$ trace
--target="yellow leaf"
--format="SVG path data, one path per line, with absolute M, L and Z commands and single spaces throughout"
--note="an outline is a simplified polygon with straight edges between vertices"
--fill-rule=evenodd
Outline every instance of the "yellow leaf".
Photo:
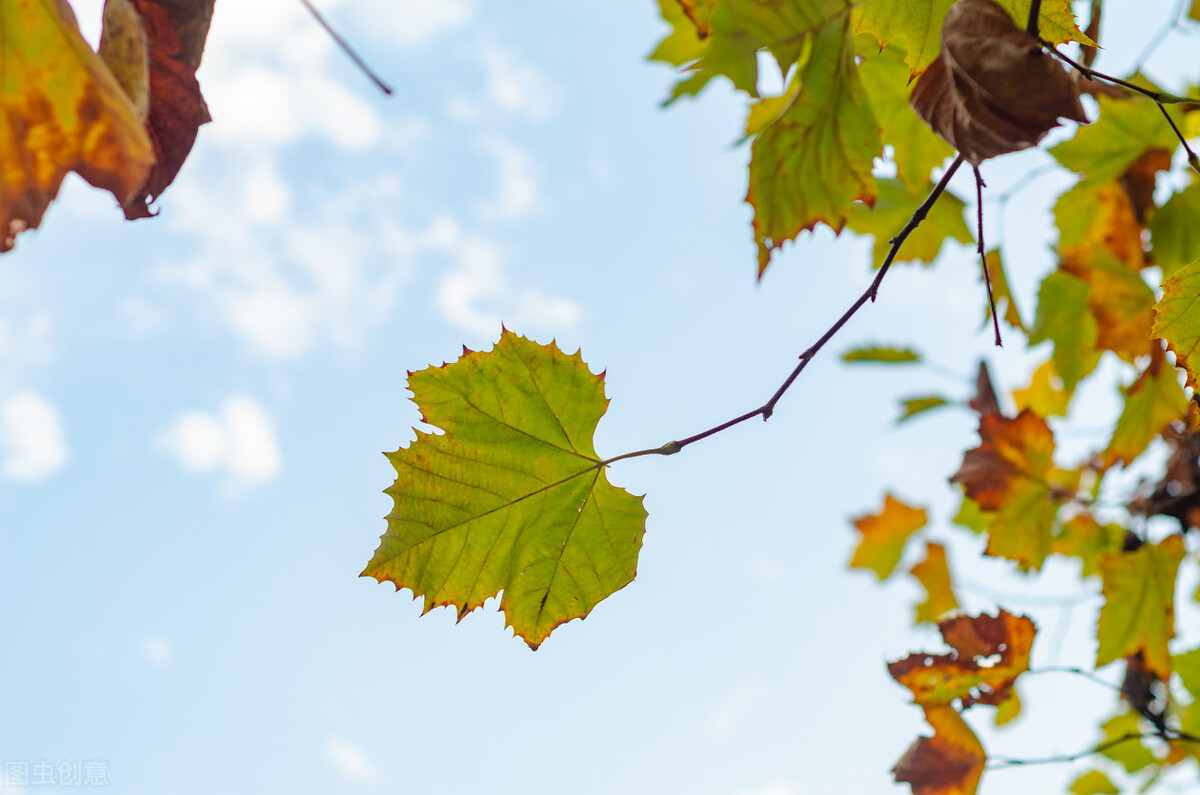
M 68 172 L 76 171 L 92 185 L 112 192 L 120 204 L 140 189 L 154 160 L 152 147 L 136 111 L 105 65 L 80 36 L 74 14 L 65 3 L 52 0 L 5 0 L 0 6 L 0 57 L 5 67 L 0 73 L 0 182 L 0 252 L 11 249 L 19 232 L 37 226 Z
M 947 613 L 958 608 L 958 603 L 952 588 L 951 578 L 946 558 L 944 545 L 927 542 L 925 559 L 911 568 L 909 573 L 919 582 L 926 592 L 926 599 L 915 607 L 915 622 L 934 622 Z
M 901 556 L 906 542 L 913 533 L 925 526 L 927 515 L 925 509 L 911 507 L 888 494 L 885 498 L 884 506 L 879 513 L 856 518 L 853 523 L 862 535 L 849 565 L 853 568 L 865 568 L 873 571 L 882 581 L 891 575 Z

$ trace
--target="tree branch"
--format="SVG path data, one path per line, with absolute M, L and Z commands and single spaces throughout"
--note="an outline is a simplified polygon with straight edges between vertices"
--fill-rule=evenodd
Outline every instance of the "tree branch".
M 385 95 L 393 94 L 393 89 L 378 76 L 365 62 L 350 45 L 330 24 L 326 19 L 312 4 L 309 0 L 299 0 L 318 24 L 319 24 L 350 59 Z
M 1041 0 L 1032 0 L 1029 13 L 1026 30 L 1034 39 L 1038 38 L 1039 30 L 1039 21 Z
M 596 466 L 605 466 L 620 460 L 649 455 L 672 455 L 692 444 L 760 415 L 765 421 L 771 417 L 777 403 L 808 364 L 822 348 L 865 303 L 875 300 L 880 285 L 903 243 L 925 218 L 933 205 L 945 190 L 951 178 L 965 160 L 960 153 L 947 169 L 924 202 L 917 208 L 904 228 L 890 241 L 891 247 L 877 274 L 867 289 L 835 323 L 812 345 L 800 355 L 798 364 L 766 403 L 755 409 L 711 428 L 681 440 L 668 442 L 660 447 L 623 454 L 601 462 Z

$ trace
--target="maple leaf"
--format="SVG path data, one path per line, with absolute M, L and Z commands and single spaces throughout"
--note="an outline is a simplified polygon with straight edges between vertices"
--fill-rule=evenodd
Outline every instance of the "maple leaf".
M 1149 220 L 1154 263 L 1161 269 L 1164 278 L 1172 276 L 1182 267 L 1200 257 L 1200 227 L 1194 220 L 1200 216 L 1200 182 L 1193 182 L 1188 188 L 1172 196 Z
M 1089 127 L 1082 128 L 1069 140 L 1050 148 L 1049 152 L 1066 168 L 1083 174 L 1085 183 L 1098 184 L 1115 181 L 1123 174 L 1147 151 L 1157 149 L 1175 150 L 1177 141 L 1170 126 L 1165 123 L 1161 112 L 1154 103 L 1140 99 L 1126 99 L 1101 96 L 1099 100 L 1100 118 Z
M 880 128 L 882 140 L 890 144 L 898 177 L 910 192 L 919 192 L 929 184 L 931 171 L 953 155 L 953 149 L 918 116 L 909 103 L 910 69 L 905 65 L 903 48 L 892 45 L 873 55 L 860 45 L 859 50 L 864 57 L 858 68 L 858 72 Z
M 397 481 L 386 491 L 396 502 L 379 546 L 363 573 L 424 597 L 424 612 L 442 604 L 456 607 L 460 619 L 503 589 L 500 605 L 510 627 L 534 649 L 561 623 L 586 616 L 597 603 L 633 580 L 646 517 L 641 498 L 610 485 L 592 443 L 592 434 L 607 406 L 602 377 L 591 374 L 578 353 L 569 357 L 553 345 L 541 346 L 506 330 L 491 352 L 468 352 L 454 363 L 410 374 L 409 384 L 425 422 L 444 430 L 444 435 L 419 431 L 416 442 L 387 456 L 397 471 Z
M 893 769 L 895 781 L 909 783 L 914 795 L 975 795 L 986 761 L 986 754 L 976 735 L 957 712 L 950 706 L 925 707 L 926 720 L 934 730 L 934 737 L 920 737 L 909 749 Z
M 1073 795 L 1119 795 L 1120 791 L 1103 772 L 1096 770 L 1091 770 L 1085 772 L 1075 779 L 1068 790 Z
M 1063 272 L 1073 273 L 1088 283 L 1091 289 L 1088 295 L 1088 308 L 1096 322 L 1097 333 L 1095 347 L 1100 350 L 1110 350 L 1131 363 L 1139 357 L 1149 355 L 1155 343 L 1151 343 L 1151 328 L 1153 320 L 1154 293 L 1136 271 L 1106 250 L 1097 251 L 1086 263 L 1075 260 L 1065 260 L 1059 265 Z
M 1104 467 L 1108 467 L 1118 463 L 1128 465 L 1144 451 L 1152 440 L 1173 422 L 1184 420 L 1190 402 L 1179 383 L 1176 369 L 1167 365 L 1160 350 L 1156 348 L 1157 354 L 1139 378 L 1124 391 L 1123 410 L 1117 422 L 1111 439 L 1103 454 Z
M 1163 295 L 1154 307 L 1154 318 L 1151 332 L 1154 337 L 1166 340 L 1169 350 L 1175 354 L 1177 365 L 1187 372 L 1186 385 L 1194 389 L 1198 387 L 1196 371 L 1192 360 L 1197 349 L 1200 345 L 1200 258 L 1181 269 L 1163 281 Z
M 1110 719 L 1102 725 L 1103 738 L 1099 745 L 1106 746 L 1100 753 L 1105 757 L 1121 765 L 1127 773 L 1135 773 L 1157 763 L 1157 758 L 1138 736 L 1142 734 L 1139 716 L 1134 712 L 1125 712 Z M 1131 738 L 1118 742 L 1123 738 Z
M 901 415 L 897 419 L 897 423 L 903 423 L 914 417 L 927 411 L 951 404 L 945 397 L 934 395 L 902 399 L 901 404 Z
M 73 170 L 94 186 L 108 190 L 122 203 L 141 188 L 155 157 L 136 110 L 106 66 L 81 37 L 73 12 L 66 3 L 55 0 L 5 0 L 0 6 L 0 108 L 0 253 L 11 249 L 19 232 L 37 227 L 67 173 Z
M 1065 522 L 1053 541 L 1052 550 L 1055 554 L 1079 558 L 1082 564 L 1081 577 L 1085 578 L 1098 573 L 1098 563 L 1101 556 L 1107 553 L 1116 553 L 1122 550 L 1127 532 L 1125 528 L 1115 523 L 1100 525 L 1091 514 L 1081 513 Z
M 958 603 L 953 590 L 944 546 L 936 543 L 927 543 L 925 558 L 910 569 L 910 573 L 918 582 L 926 592 L 926 599 L 915 606 L 915 623 L 935 622 L 944 615 L 958 608 Z
M 840 232 L 855 201 L 873 204 L 875 193 L 872 163 L 880 148 L 877 125 L 856 68 L 847 18 L 826 24 L 810 37 L 812 44 L 808 59 L 801 69 L 801 89 L 779 119 L 753 140 L 746 201 L 754 207 L 754 226 L 760 277 L 765 271 L 774 250 L 820 222 Z
M 141 17 L 149 45 L 150 64 L 149 79 L 150 100 L 147 128 L 154 147 L 156 162 L 140 192 L 122 204 L 127 220 L 152 216 L 149 205 L 172 183 L 193 147 L 199 127 L 211 120 L 207 106 L 203 100 L 195 74 L 199 67 L 212 15 L 215 0 L 131 0 Z
M 1144 544 L 1134 550 L 1109 552 L 1100 556 L 1098 563 L 1105 602 L 1100 611 L 1097 636 L 1098 642 L 1096 666 L 1100 667 L 1121 658 L 1142 652 L 1147 669 L 1164 681 L 1170 678 L 1171 666 L 1168 642 L 1174 635 L 1174 615 L 1173 602 L 1177 569 L 1186 551 L 1180 535 L 1170 535 L 1158 544 Z
M 1053 210 L 1059 234 L 1058 252 L 1063 260 L 1076 262 L 1080 269 L 1101 253 L 1107 253 L 1119 259 L 1135 270 L 1140 270 L 1145 264 L 1142 236 L 1143 226 L 1138 220 L 1128 193 L 1115 182 L 1096 184 L 1081 182 L 1065 193 L 1057 201 Z
M 963 464 L 950 481 L 962 484 L 966 495 L 983 510 L 995 513 L 989 526 L 986 554 L 1008 558 L 1017 562 L 1024 568 L 1039 569 L 1050 550 L 1053 524 L 1058 508 L 1058 497 L 1052 483 L 1054 441 L 1052 433 L 1042 418 L 1026 409 L 1013 420 L 996 413 L 981 416 L 980 429 L 981 445 L 965 454 Z
M 1094 369 L 1099 360 L 1099 353 L 1096 348 L 1099 331 L 1096 320 L 1089 308 L 1092 290 L 1087 281 L 1062 270 L 1057 270 L 1047 275 L 1039 288 L 1035 318 L 1029 336 L 1030 346 L 1049 340 L 1053 342 L 1052 360 L 1056 372 L 1063 382 L 1063 389 L 1068 396 L 1072 395 L 1077 384 Z
M 939 622 L 938 627 L 943 639 L 954 650 L 948 654 L 917 653 L 889 664 L 888 669 L 893 678 L 912 692 L 914 702 L 924 707 L 948 705 L 960 700 L 962 710 L 978 703 L 998 705 L 1009 699 L 1012 686 L 1017 677 L 1028 669 L 1031 649 L 1036 630 L 1033 621 L 1027 617 L 1016 617 L 1001 609 L 996 617 L 982 615 L 975 617 L 960 615 Z
M 1069 399 L 1063 388 L 1063 382 L 1057 375 L 1052 361 L 1045 361 L 1035 369 L 1028 388 L 1013 390 L 1012 395 L 1018 412 L 1028 409 L 1040 417 L 1066 416 L 1068 409 Z
M 907 60 L 911 77 L 916 77 L 937 59 L 940 48 L 943 22 L 954 0 L 872 0 L 856 7 L 856 30 L 874 35 L 881 47 L 897 38 L 905 39 L 907 46 Z M 1041 4 L 1039 16 L 1039 32 L 1042 38 L 1056 44 L 1076 41 L 1087 44 L 1096 43 L 1077 28 L 1069 0 L 1047 0 Z M 1030 0 L 1003 0 L 999 4 L 1017 24 L 1023 27 L 1029 17 Z
M 880 513 L 855 518 L 852 522 L 862 535 L 849 565 L 853 568 L 866 568 L 874 572 L 880 580 L 887 579 L 893 572 L 901 557 L 905 545 L 910 537 L 928 523 L 925 509 L 911 507 L 887 493 Z
M 1040 42 L 1016 24 L 1008 12 L 991 0 L 958 0 L 947 12 L 941 31 L 941 54 L 915 84 L 910 100 L 915 111 L 973 165 L 995 156 L 1035 146 L 1062 117 L 1086 124 L 1087 118 L 1079 102 L 1077 87 L 1062 66 L 1042 50 Z
M 875 240 L 873 251 L 875 268 L 882 265 L 892 247 L 890 240 L 905 224 L 924 201 L 929 190 L 913 195 L 897 179 L 881 178 L 876 181 L 878 193 L 873 206 L 856 204 L 847 218 L 847 227 L 856 233 L 873 236 Z M 975 240 L 964 219 L 965 204 L 951 192 L 945 191 L 929 211 L 925 219 L 905 240 L 894 261 L 899 262 L 919 261 L 928 264 L 933 262 L 947 240 L 954 240 L 967 245 Z

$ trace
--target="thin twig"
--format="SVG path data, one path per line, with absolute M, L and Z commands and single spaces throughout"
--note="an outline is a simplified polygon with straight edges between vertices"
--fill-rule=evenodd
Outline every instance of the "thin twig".
M 874 301 L 881 283 L 893 262 L 902 244 L 926 217 L 932 206 L 945 190 L 951 178 L 965 160 L 960 153 L 946 170 L 926 199 L 914 212 L 905 227 L 890 241 L 891 247 L 877 274 L 866 290 L 836 322 L 811 346 L 800 355 L 798 364 L 766 403 L 759 407 L 707 430 L 681 440 L 669 442 L 659 447 L 624 454 L 599 462 L 596 466 L 606 466 L 620 460 L 649 455 L 672 455 L 690 445 L 760 415 L 764 421 L 771 417 L 778 402 L 807 365 L 824 346 L 867 301 Z
M 1118 694 L 1122 693 L 1122 687 L 1106 680 L 1093 673 L 1080 668 L 1063 666 L 1046 666 L 1048 667 L 1033 668 L 1029 669 L 1025 672 L 1025 676 L 1032 675 L 1050 673 L 1065 673 L 1080 676 L 1109 689 Z
M 1183 12 L 1183 0 L 1177 0 L 1175 8 L 1168 24 L 1161 27 L 1143 49 L 1135 63 L 1134 72 L 1140 72 L 1146 62 L 1157 49 L 1168 34 L 1174 29 L 1178 28 Z
M 992 284 L 985 252 L 983 225 L 983 196 L 982 191 L 985 186 L 977 165 L 972 164 L 976 183 L 977 197 L 977 249 L 980 259 L 995 335 L 995 347 L 1002 347 L 1002 341 Z
M 1160 103 L 1156 103 L 1187 153 L 1189 166 L 1198 173 L 1200 173 L 1200 159 L 1192 149 L 1164 106 Z
M 1049 42 L 1039 39 L 1040 43 L 1044 46 L 1054 55 L 1077 70 L 1087 78 L 1099 80 L 1121 86 L 1151 99 L 1161 104 L 1200 104 L 1200 99 L 1183 97 L 1165 92 L 1156 91 L 1139 86 L 1131 82 L 1104 74 L 1081 64 L 1059 51 Z
M 350 45 L 330 24 L 326 19 L 312 4 L 309 0 L 299 0 L 305 7 L 315 20 L 328 34 L 357 67 L 386 95 L 392 95 L 393 89 L 378 76 L 365 62 Z
M 1132 740 L 1139 740 L 1149 737 L 1158 737 L 1156 734 L 1147 735 L 1139 733 L 1128 733 L 1122 736 L 1106 741 L 1086 750 L 1077 753 L 1031 759 L 997 758 L 990 759 L 985 767 L 986 771 L 1010 767 L 1066 763 L 1073 762 L 1091 755 L 1098 754 L 1116 746 Z

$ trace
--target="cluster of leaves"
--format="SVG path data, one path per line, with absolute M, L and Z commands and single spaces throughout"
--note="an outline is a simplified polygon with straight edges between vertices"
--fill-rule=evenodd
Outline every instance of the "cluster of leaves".
M 19 233 L 37 227 L 67 173 L 75 171 L 94 186 L 112 192 L 129 220 L 151 216 L 150 204 L 172 183 L 194 144 L 198 128 L 210 119 L 196 79 L 215 0 L 105 0 L 101 41 L 95 53 L 81 36 L 75 14 L 66 0 L 8 0 L 0 5 L 0 103 L 4 110 L 0 118 L 0 253 L 11 250 Z
M 1200 752 L 1200 650 L 1173 651 L 1175 579 L 1187 556 L 1185 536 L 1200 523 L 1200 414 L 1189 396 L 1200 376 L 1200 238 L 1194 234 L 1200 184 L 1163 194 L 1179 145 L 1200 126 L 1200 107 L 1162 93 L 1140 76 L 1098 80 L 1089 69 L 1099 25 L 1079 30 L 1067 0 L 1047 0 L 1031 21 L 1029 0 L 962 0 L 943 33 L 952 0 L 787 0 L 657 0 L 671 31 L 651 56 L 681 69 L 669 103 L 724 78 L 747 97 L 748 186 L 760 277 L 779 248 L 819 224 L 876 236 L 875 265 L 934 260 L 946 241 L 974 242 L 962 200 L 943 190 L 954 167 L 1036 144 L 1060 117 L 1086 121 L 1079 93 L 1093 94 L 1098 118 L 1049 152 L 1059 165 L 1081 179 L 1056 202 L 1057 267 L 1041 281 L 1032 323 L 1025 323 L 1009 291 L 999 250 L 982 251 L 985 275 L 1011 333 L 1046 355 L 1027 386 L 1001 401 L 984 366 L 970 407 L 978 414 L 980 441 L 950 480 L 961 493 L 961 509 L 942 526 L 986 536 L 986 555 L 1032 575 L 1052 556 L 1078 560 L 1083 578 L 1100 586 L 1095 668 L 1124 665 L 1120 705 L 1095 749 L 1118 769 L 1149 781 Z M 389 456 L 397 471 L 387 531 L 364 573 L 465 615 L 499 592 L 509 626 L 534 649 L 560 624 L 587 612 L 634 577 L 646 515 L 639 500 L 606 481 L 606 466 L 635 455 L 668 455 L 752 416 L 770 417 L 775 402 L 815 352 L 839 329 L 845 317 L 801 357 L 801 365 L 765 406 L 687 439 L 601 461 L 590 438 L 606 406 L 602 376 L 591 375 L 581 358 L 506 332 L 493 350 L 410 375 L 422 420 L 446 433 L 419 432 L 417 442 Z M 925 713 L 934 735 L 918 739 L 894 770 L 918 794 L 975 793 L 989 756 L 962 713 L 980 704 L 996 708 L 998 725 L 1021 711 L 1013 683 L 1027 670 L 1036 631 L 1031 619 L 1010 614 L 961 616 L 946 552 L 925 510 L 888 495 L 880 512 L 856 520 L 861 537 L 850 564 L 886 579 L 895 575 L 909 545 L 923 544 L 923 560 L 906 569 L 927 591 L 914 621 L 937 622 L 951 652 L 914 654 L 888 668 Z M 1075 462 L 1062 462 L 1049 418 L 1067 416 L 1076 393 L 1108 358 L 1128 379 L 1108 442 Z M 1155 454 L 1168 460 L 1159 482 L 1137 493 L 1113 495 L 1110 475 Z M 847 354 L 847 360 L 904 364 L 921 360 L 908 348 L 864 348 Z M 1073 77 L 1041 48 L 1074 42 L 1084 53 Z M 1078 778 L 1073 793 L 1117 792 L 1107 772 L 1097 768 Z M 759 71 L 766 55 L 786 78 L 782 94 L 762 96 Z M 933 394 L 905 402 L 905 418 L 959 401 Z M 955 152 L 961 153 L 935 188 L 934 175 Z

